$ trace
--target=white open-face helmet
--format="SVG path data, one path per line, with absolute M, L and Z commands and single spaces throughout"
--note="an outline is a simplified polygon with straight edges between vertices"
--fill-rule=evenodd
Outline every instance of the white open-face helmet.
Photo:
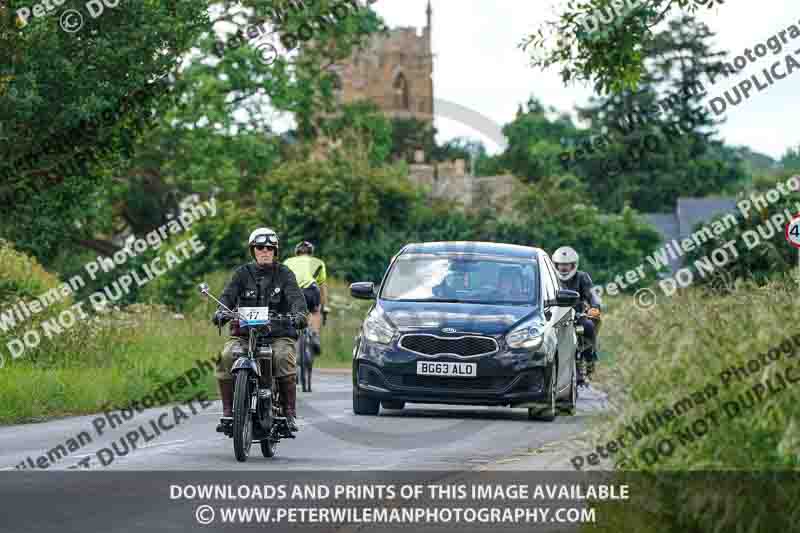
M 578 253 L 573 248 L 566 246 L 559 248 L 552 254 L 551 259 L 556 266 L 556 275 L 563 281 L 567 281 L 574 277 L 578 269 L 579 259 Z M 558 270 L 558 264 L 572 264 L 571 268 L 566 274 Z
M 270 228 L 263 227 L 255 230 L 251 233 L 248 241 L 248 245 L 250 249 L 251 255 L 254 255 L 254 246 L 259 245 L 275 246 L 276 250 L 275 256 L 277 257 L 279 245 L 279 240 L 275 231 Z

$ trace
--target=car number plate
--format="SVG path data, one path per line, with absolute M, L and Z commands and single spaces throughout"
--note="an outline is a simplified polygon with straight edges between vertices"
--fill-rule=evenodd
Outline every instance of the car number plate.
M 417 375 L 441 376 L 454 377 L 477 377 L 477 363 L 447 362 L 435 362 L 417 361 Z

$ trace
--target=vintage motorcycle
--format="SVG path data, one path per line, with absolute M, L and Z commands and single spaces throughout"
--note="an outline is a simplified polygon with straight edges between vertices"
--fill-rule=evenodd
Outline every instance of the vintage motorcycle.
M 253 442 L 259 442 L 264 457 L 274 457 L 279 440 L 289 438 L 294 439 L 295 435 L 289 430 L 285 416 L 280 407 L 279 389 L 273 371 L 273 352 L 270 339 L 267 335 L 274 323 L 291 323 L 297 316 L 289 314 L 270 313 L 267 307 L 255 307 L 239 308 L 235 311 L 228 308 L 210 293 L 207 283 L 202 283 L 199 287 L 201 294 L 212 299 L 223 308 L 223 316 L 227 319 L 239 321 L 239 328 L 248 333 L 249 340 L 247 353 L 242 353 L 233 364 L 231 372 L 234 376 L 233 418 L 222 418 L 218 431 L 233 439 L 235 457 L 240 462 L 246 462 Z M 260 383 L 268 384 L 268 387 L 260 387 Z

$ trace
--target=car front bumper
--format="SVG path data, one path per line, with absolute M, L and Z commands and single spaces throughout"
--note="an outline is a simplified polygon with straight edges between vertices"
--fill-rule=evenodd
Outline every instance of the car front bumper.
M 359 394 L 368 396 L 377 400 L 392 400 L 416 403 L 452 404 L 524 407 L 539 406 L 546 398 L 546 385 L 551 378 L 549 360 L 545 353 L 516 350 L 475 358 L 458 358 L 453 356 L 423 357 L 405 350 L 381 346 L 370 343 L 362 343 L 354 359 L 353 370 L 353 384 Z M 417 375 L 417 361 L 454 362 L 476 362 L 477 368 L 476 377 L 452 377 Z

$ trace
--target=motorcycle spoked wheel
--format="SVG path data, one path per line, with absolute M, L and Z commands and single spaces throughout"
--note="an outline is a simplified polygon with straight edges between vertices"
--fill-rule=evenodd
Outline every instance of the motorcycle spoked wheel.
M 271 402 L 268 407 L 268 411 L 270 414 L 268 419 L 270 428 L 268 432 L 267 437 L 261 440 L 260 443 L 262 454 L 265 458 L 271 458 L 275 456 L 278 442 L 278 439 L 273 438 L 274 428 L 274 423 L 276 399 L 275 396 L 271 396 Z M 273 394 L 275 395 L 279 394 L 275 388 L 273 383 Z
M 253 436 L 253 423 L 252 414 L 250 408 L 254 391 L 250 378 L 249 373 L 245 371 L 239 371 L 236 375 L 234 392 L 233 427 L 233 438 L 234 450 L 237 461 L 242 462 L 247 461 L 252 444 Z
M 280 390 L 277 385 L 277 381 L 273 379 L 272 386 L 272 393 L 270 409 L 272 425 L 270 431 L 270 435 L 265 439 L 260 441 L 260 444 L 263 456 L 267 458 L 271 458 L 275 455 L 279 439 L 275 438 L 272 436 L 275 432 L 275 421 L 276 417 L 282 416 L 279 406 L 280 406 Z

